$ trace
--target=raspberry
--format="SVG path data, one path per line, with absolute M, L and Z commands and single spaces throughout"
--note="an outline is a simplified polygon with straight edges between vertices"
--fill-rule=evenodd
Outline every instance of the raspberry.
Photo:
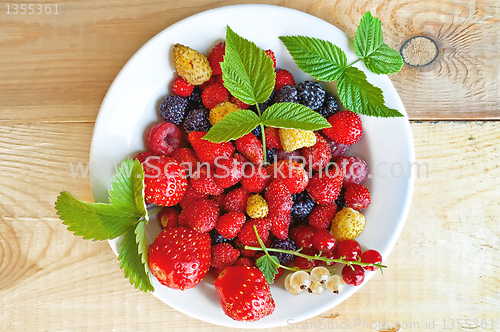
M 314 203 L 311 199 L 306 191 L 303 191 L 295 197 L 291 211 L 291 215 L 296 221 L 300 223 L 304 223 L 310 214 L 314 207 Z
M 185 114 L 188 107 L 188 103 L 187 100 L 177 95 L 172 95 L 165 97 L 163 101 L 160 106 L 159 111 L 162 118 L 167 122 L 172 123 L 176 125 L 181 124 L 184 118 Z
M 325 118 L 327 119 L 335 114 L 339 112 L 339 108 L 338 101 L 333 95 L 328 92 L 326 92 L 326 94 L 323 105 L 318 109 L 317 108 L 317 112 Z
M 298 249 L 296 245 L 295 241 L 292 240 L 288 238 L 283 240 L 277 239 L 273 240 L 271 247 L 272 248 L 284 250 L 294 251 Z M 295 259 L 296 255 L 274 252 L 270 252 L 270 254 L 276 256 L 281 264 L 284 265 L 291 263 Z
M 199 85 L 209 80 L 212 75 L 212 70 L 206 57 L 199 52 L 181 44 L 176 44 L 173 48 L 173 59 L 175 68 L 179 75 L 190 84 L 195 85 Z
M 264 132 L 265 134 L 266 148 L 270 149 L 274 148 L 278 149 L 282 149 L 282 147 L 279 134 L 279 130 L 278 128 L 270 127 L 265 127 Z
M 184 129 L 187 134 L 194 131 L 209 131 L 212 127 L 209 121 L 209 111 L 203 107 L 199 107 L 201 108 L 196 108 L 190 111 L 186 116 L 184 123 Z
M 317 229 L 327 229 L 330 227 L 332 219 L 334 218 L 337 211 L 337 204 L 333 203 L 325 206 L 315 206 L 312 210 L 310 214 L 308 219 L 309 225 Z
M 246 168 L 244 177 L 240 180 L 243 187 L 250 192 L 254 193 L 258 193 L 263 191 L 268 186 L 271 181 L 271 178 L 266 168 L 260 166 L 256 168 L 252 167 Z
M 219 234 L 225 238 L 229 238 L 230 239 L 235 238 L 246 220 L 246 218 L 244 214 L 240 212 L 228 212 L 220 217 L 216 224 L 215 228 Z
M 147 158 L 151 156 L 159 156 L 155 153 L 150 151 L 144 151 L 139 153 L 132 159 L 138 159 L 141 164 L 144 163 Z
M 250 246 L 260 246 L 256 236 L 253 226 L 255 225 L 260 238 L 262 241 L 266 241 L 269 236 L 269 231 L 271 226 L 270 221 L 266 218 L 261 219 L 251 219 L 246 222 L 241 229 L 238 235 L 238 239 L 240 240 L 243 245 Z
M 325 140 L 322 136 L 316 133 L 316 137 L 317 139 L 316 144 L 311 147 L 307 147 L 302 149 L 302 155 L 305 159 L 310 171 L 318 171 L 325 168 L 331 160 L 331 151 L 329 146 Z
M 327 136 L 323 136 L 323 137 L 329 146 L 332 157 L 332 160 L 335 161 L 341 157 L 343 157 L 350 146 L 348 145 L 338 143 L 333 140 Z
M 210 195 L 219 195 L 223 192 L 223 188 L 218 185 L 215 178 L 213 170 L 204 165 L 198 169 L 192 174 L 191 183 L 198 192 Z
M 223 237 L 215 228 L 209 232 L 211 239 L 211 244 L 214 245 L 221 243 L 230 242 L 233 240 L 231 239 Z M 219 219 L 220 221 L 220 218 Z
M 268 205 L 264 198 L 260 195 L 256 194 L 249 197 L 248 201 L 247 199 L 247 204 L 246 211 L 249 217 L 253 219 L 264 218 L 267 216 L 269 210 Z
M 252 132 L 241 137 L 236 140 L 236 149 L 246 157 L 250 161 L 256 165 L 259 165 L 263 163 L 263 149 L 262 142 L 256 138 Z
M 208 194 L 201 193 L 197 191 L 191 183 L 191 179 L 187 179 L 187 188 L 185 193 L 182 199 L 179 204 L 180 204 L 181 208 L 184 209 L 193 202 L 200 199 L 204 199 L 208 198 Z
M 310 147 L 316 144 L 316 137 L 314 132 L 305 130 L 295 129 L 279 128 L 279 134 L 281 143 L 285 152 L 291 152 L 304 147 Z
M 202 94 L 202 90 L 198 87 L 194 87 L 193 91 L 186 99 L 188 102 L 189 107 L 192 109 L 199 108 L 201 105 L 202 107 L 202 100 L 201 96 Z
M 196 155 L 195 151 L 189 148 L 179 148 L 173 152 L 172 157 L 173 158 L 182 166 L 184 170 L 187 175 L 191 175 L 192 174 L 194 170 L 196 170 L 199 160 L 197 156 Z
M 186 82 L 182 77 L 178 77 L 173 81 L 171 89 L 173 94 L 178 95 L 182 97 L 186 97 L 190 96 L 193 91 L 194 86 Z
M 216 160 L 217 167 L 215 173 L 215 181 L 218 186 L 224 189 L 232 186 L 240 181 L 243 176 L 242 165 L 235 158 L 222 157 Z
M 265 49 L 265 53 L 270 57 L 273 62 L 273 68 L 277 67 L 276 66 L 276 58 L 274 52 L 270 49 L 266 50 Z
M 292 74 L 288 71 L 284 69 L 278 69 L 277 71 L 276 69 L 276 74 L 275 85 L 274 90 L 278 91 L 286 85 L 295 85 L 295 80 Z
M 340 193 L 342 185 L 343 177 L 342 171 L 338 170 L 331 170 L 331 172 L 320 173 L 316 173 L 311 179 L 307 187 L 308 192 L 314 202 L 320 205 L 328 205 L 334 203 Z
M 368 189 L 362 185 L 358 184 L 348 184 L 345 194 L 345 201 L 347 206 L 359 211 L 368 207 L 370 203 L 370 193 Z
M 186 192 L 187 184 L 187 180 L 184 172 L 181 166 L 171 157 L 149 157 L 143 165 L 145 176 L 144 182 L 145 186 L 144 196 L 146 201 L 161 206 L 173 206 L 180 202 Z
M 179 216 L 179 224 L 186 225 L 192 229 L 200 233 L 204 233 L 208 232 L 214 228 L 216 223 L 219 218 L 219 210 L 215 202 L 208 199 L 201 199 L 196 201 L 196 204 L 190 204 L 183 210 Z
M 230 243 L 220 243 L 215 245 L 211 249 L 211 265 L 219 269 L 223 269 L 232 265 L 235 263 L 240 254 L 238 250 L 233 248 Z
M 206 132 L 201 132 L 198 131 L 189 133 L 188 138 L 192 146 L 201 162 L 208 162 L 211 166 L 215 166 L 215 158 L 223 156 L 229 157 L 232 156 L 235 150 L 233 145 L 230 142 L 214 143 L 202 139 L 206 134 Z
M 208 57 L 208 60 L 212 69 L 213 75 L 218 75 L 222 74 L 222 71 L 219 63 L 223 61 L 223 57 L 225 53 L 225 42 L 223 41 L 214 46 L 214 47 Z
M 241 101 L 237 98 L 233 96 L 232 96 L 230 100 L 233 104 L 235 104 L 238 108 L 243 109 L 247 109 L 251 106 Z
M 357 157 L 340 157 L 336 162 L 339 167 L 343 171 L 344 175 L 344 185 L 355 183 L 353 184 L 359 184 L 365 180 L 369 172 L 368 167 L 365 161 Z
M 362 124 L 361 120 L 357 114 L 350 111 L 344 111 L 331 116 L 328 120 L 331 126 L 331 127 L 323 129 L 323 133 L 338 143 L 349 145 L 355 144 L 360 138 L 362 134 Z
M 203 105 L 209 109 L 213 109 L 216 105 L 220 104 L 229 100 L 229 93 L 227 89 L 223 86 L 217 83 L 215 83 L 205 88 L 202 94 Z
M 158 214 L 158 218 L 163 228 L 174 228 L 179 226 L 178 220 L 179 212 L 177 209 L 170 207 L 166 207 L 161 210 Z
M 211 125 L 214 125 L 221 120 L 226 116 L 229 114 L 240 110 L 236 105 L 230 102 L 226 101 L 219 104 L 212 108 L 210 112 L 209 119 Z
M 286 85 L 283 87 L 275 93 L 274 99 L 274 103 L 288 102 L 292 102 L 297 103 L 298 101 L 298 95 L 297 88 L 293 85 Z
M 301 164 L 295 161 L 291 160 L 283 160 L 273 164 L 269 167 L 269 171 L 274 178 L 281 179 L 291 194 L 295 194 L 304 190 L 308 184 L 309 178 L 307 173 Z
M 246 206 L 248 199 L 251 195 L 248 191 L 243 188 L 238 188 L 231 191 L 226 195 L 226 199 L 224 203 L 224 209 L 228 212 L 237 212 L 246 213 Z
M 247 257 L 239 257 L 234 264 L 234 266 L 243 266 L 254 267 L 255 265 L 252 259 Z
M 351 208 L 347 207 L 342 209 L 341 211 L 337 213 L 332 221 L 332 224 L 330 230 L 332 234 L 338 241 L 351 240 L 355 239 L 356 237 L 360 235 L 364 228 L 366 221 L 363 215 L 359 212 Z
M 298 97 L 299 103 L 310 108 L 314 110 L 318 110 L 323 104 L 325 99 L 326 92 L 319 83 L 310 81 L 306 81 L 301 83 L 297 86 Z

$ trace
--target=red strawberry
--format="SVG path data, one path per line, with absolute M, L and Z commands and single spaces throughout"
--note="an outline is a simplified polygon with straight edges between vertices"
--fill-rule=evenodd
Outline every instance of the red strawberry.
M 155 153 L 150 151 L 144 151 L 139 153 L 132 159 L 138 159 L 141 164 L 144 163 L 147 158 L 151 156 L 159 156 Z
M 234 264 L 234 266 L 244 266 L 253 267 L 255 266 L 254 262 L 251 258 L 247 257 L 239 257 Z
M 163 228 L 174 228 L 179 226 L 178 220 L 179 212 L 179 211 L 174 208 L 170 207 L 164 207 L 158 214 L 158 218 Z
M 237 249 L 234 249 L 232 245 L 228 243 L 220 243 L 215 245 L 211 249 L 211 265 L 216 268 L 223 269 L 230 266 L 234 264 L 239 257 L 240 253 Z
M 357 114 L 350 111 L 345 111 L 332 115 L 328 120 L 331 126 L 331 127 L 323 129 L 323 133 L 338 143 L 347 145 L 351 145 L 357 142 L 360 138 L 362 134 L 362 124 L 361 120 Z
M 197 168 L 197 167 L 199 160 L 194 150 L 193 150 L 189 148 L 179 148 L 173 152 L 172 157 L 173 158 L 183 167 L 187 175 L 188 174 L 192 174 Z
M 263 149 L 262 142 L 252 133 L 250 133 L 236 140 L 236 149 L 246 157 L 250 161 L 256 165 L 259 165 L 263 163 Z
M 358 184 L 349 184 L 346 189 L 344 197 L 346 202 L 347 206 L 357 210 L 366 209 L 369 205 L 371 200 L 370 193 L 368 189 L 362 185 Z
M 255 225 L 257 229 L 258 234 L 262 241 L 266 241 L 269 236 L 269 232 L 271 225 L 269 219 L 265 218 L 259 219 L 251 219 L 246 222 L 241 229 L 238 235 L 238 239 L 240 240 L 243 245 L 250 246 L 260 246 L 256 236 L 253 226 Z
M 330 148 L 328 144 L 324 138 L 320 135 L 316 133 L 317 141 L 315 145 L 311 147 L 306 147 L 302 149 L 302 155 L 306 160 L 306 162 L 310 170 L 314 171 L 318 171 L 326 167 L 330 161 L 332 157 Z
M 270 292 L 269 286 L 262 272 L 257 267 L 237 266 L 232 266 L 227 268 L 219 275 L 214 284 L 222 307 L 226 315 L 235 320 L 240 321 L 256 321 L 274 312 L 275 304 Z
M 268 216 L 272 216 L 282 214 L 290 214 L 293 203 L 292 197 L 290 192 L 283 182 L 279 179 L 274 179 L 270 184 L 265 194 L 265 198 L 269 208 L 269 212 Z
M 180 204 L 181 208 L 184 209 L 193 202 L 199 199 L 203 199 L 208 198 L 208 194 L 201 193 L 196 190 L 192 185 L 191 183 L 191 179 L 187 179 L 187 188 L 185 193 L 182 199 L 179 204 Z
M 187 184 L 186 176 L 181 166 L 172 158 L 163 156 L 161 157 L 152 156 L 147 159 L 143 165 L 145 176 L 145 201 L 161 206 L 173 206 L 180 202 L 186 192 Z
M 252 194 L 243 188 L 240 187 L 233 190 L 228 193 L 225 200 L 224 205 L 224 209 L 228 212 L 238 212 L 245 213 L 246 211 L 247 200 Z
M 207 232 L 214 228 L 219 217 L 219 209 L 216 204 L 216 203 L 208 199 L 201 199 L 197 200 L 195 204 L 190 204 L 183 210 L 179 216 L 179 225 L 186 225 L 192 229 L 198 232 L 203 233 Z
M 208 57 L 207 56 L 211 69 L 212 67 L 212 74 L 214 75 L 218 75 L 222 74 L 222 72 L 220 64 L 223 60 L 223 59 L 225 52 L 225 42 L 223 41 L 216 45 L 215 46 L 212 50 Z
M 344 174 L 344 178 L 343 182 L 345 186 L 351 183 L 359 184 L 365 180 L 368 175 L 369 171 L 368 166 L 366 162 L 360 158 L 352 156 L 345 156 L 338 159 L 336 163 L 343 172 Z
M 247 167 L 245 170 L 245 174 L 241 180 L 242 187 L 250 192 L 255 193 L 259 193 L 263 191 L 268 186 L 271 181 L 271 178 L 266 168 L 259 166 L 257 168 L 251 167 Z
M 226 157 L 216 158 L 215 162 L 217 166 L 215 173 L 215 181 L 219 187 L 224 188 L 228 188 L 239 182 L 243 176 L 242 165 L 235 159 Z
M 248 164 L 250 163 L 243 155 L 239 153 L 235 153 L 234 156 L 235 159 L 240 163 L 244 165 L 244 164 Z
M 210 267 L 211 254 L 210 249 L 211 240 L 209 234 L 201 234 L 185 227 L 179 227 L 171 229 L 164 229 L 156 238 L 149 248 L 149 267 L 152 273 L 158 280 L 162 284 L 170 288 L 182 290 L 193 288 L 204 278 Z
M 178 77 L 173 81 L 172 86 L 172 93 L 178 95 L 182 97 L 188 97 L 193 92 L 194 86 L 185 81 L 182 77 Z
M 270 49 L 266 50 L 265 49 L 265 53 L 270 57 L 273 62 L 273 68 L 277 67 L 276 66 L 276 58 L 274 52 Z
M 191 180 L 192 185 L 198 192 L 211 195 L 219 195 L 223 192 L 223 188 L 222 188 L 217 184 L 214 173 L 214 170 L 203 165 L 199 169 L 193 173 Z
M 181 136 L 181 132 L 177 126 L 172 123 L 163 122 L 157 124 L 150 129 L 147 134 L 146 141 L 148 149 L 159 155 L 170 155 L 173 151 L 181 146 L 182 139 Z
M 214 83 L 203 90 L 202 97 L 203 105 L 209 109 L 213 108 L 217 105 L 229 100 L 229 93 L 227 89 L 223 85 L 216 83 Z
M 265 133 L 266 148 L 269 149 L 275 148 L 278 149 L 282 149 L 282 147 L 279 135 L 279 130 L 278 128 L 270 127 L 265 127 L 264 133 Z
M 221 216 L 218 220 L 215 227 L 218 233 L 225 238 L 232 239 L 236 237 L 246 220 L 245 214 L 238 212 L 230 212 Z
M 208 81 L 206 81 L 200 85 L 199 84 L 200 89 L 204 90 L 211 85 L 215 83 L 215 77 L 213 76 L 211 76 Z
M 276 69 L 276 74 L 275 85 L 274 90 L 279 90 L 286 85 L 295 85 L 295 80 L 292 74 L 288 71 L 284 69 L 278 69 L 277 71 Z
M 302 164 L 297 162 L 293 160 L 281 160 L 276 163 L 272 164 L 269 171 L 272 177 L 279 179 L 281 179 L 291 194 L 302 192 L 306 188 L 309 181 L 309 177 L 307 173 Z
M 337 206 L 335 202 L 334 203 L 324 206 L 319 205 L 314 207 L 310 214 L 308 218 L 309 225 L 315 228 L 320 229 L 327 229 L 329 228 L 334 217 L 337 211 Z
M 226 194 L 224 193 L 223 193 L 219 195 L 214 195 L 209 198 L 213 201 L 214 201 L 221 211 L 223 208 Z
M 307 187 L 307 191 L 314 202 L 320 205 L 328 205 L 334 203 L 340 193 L 344 176 L 342 171 L 336 167 L 335 169 L 322 173 L 316 173 L 311 179 Z
M 281 240 L 286 240 L 284 239 L 288 238 L 289 228 L 291 220 L 291 214 L 289 213 L 282 213 L 284 214 L 279 214 L 268 216 L 271 221 L 271 231 L 273 235 L 277 238 Z
M 189 133 L 188 137 L 190 142 L 200 161 L 209 163 L 211 166 L 215 166 L 215 158 L 220 157 L 231 157 L 235 150 L 234 146 L 230 142 L 214 143 L 207 140 L 202 139 L 206 134 L 206 132 L 197 131 Z
M 247 109 L 251 106 L 243 102 L 237 98 L 233 96 L 232 96 L 230 100 L 230 101 L 241 109 Z

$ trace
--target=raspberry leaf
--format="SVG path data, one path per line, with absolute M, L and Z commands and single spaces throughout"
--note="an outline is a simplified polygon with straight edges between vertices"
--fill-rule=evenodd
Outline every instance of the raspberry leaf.
M 229 114 L 215 124 L 203 138 L 211 142 L 218 143 L 237 139 L 247 134 L 260 124 L 261 120 L 255 113 L 249 110 L 241 110 Z
M 318 80 L 323 81 L 335 81 L 342 74 L 343 70 L 347 65 L 347 58 L 344 52 L 337 46 L 328 41 L 310 37 L 302 36 L 281 36 L 279 38 L 285 45 L 298 67 L 306 73 Z
M 136 233 L 139 234 L 143 232 L 142 230 L 137 231 L 137 229 L 143 227 L 144 222 L 140 222 L 137 226 L 129 229 L 125 234 L 119 246 L 119 254 L 118 258 L 120 261 L 120 268 L 124 270 L 125 278 L 128 278 L 130 283 L 136 288 L 144 292 L 154 291 L 154 287 L 152 286 L 147 268 L 143 263 L 144 256 L 139 253 Z M 139 241 L 145 243 L 145 238 Z
M 275 75 L 272 60 L 265 52 L 259 48 L 252 42 L 238 35 L 227 25 L 226 38 L 226 42 L 224 60 L 221 64 L 222 74 L 224 85 L 230 92 L 234 96 L 246 104 L 253 105 L 259 103 L 264 103 L 269 97 L 274 89 L 275 79 Z
M 262 123 L 267 126 L 282 128 L 291 128 L 305 130 L 320 130 L 331 126 L 326 119 L 316 112 L 309 108 L 300 104 L 288 102 L 286 103 L 278 103 L 268 107 L 262 116 Z
M 279 261 L 276 256 L 271 256 L 267 254 L 266 254 L 258 259 L 257 259 L 256 263 L 256 267 L 259 268 L 264 275 L 268 284 L 272 284 L 274 282 L 275 276 L 278 272 Z

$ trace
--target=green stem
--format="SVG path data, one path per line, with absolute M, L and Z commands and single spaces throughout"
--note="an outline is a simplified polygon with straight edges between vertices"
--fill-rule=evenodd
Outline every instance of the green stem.
M 253 228 L 260 246 L 262 247 L 258 249 L 261 250 L 263 250 L 265 254 L 266 255 L 274 262 L 268 252 L 268 250 L 265 246 L 260 237 L 258 233 L 256 225 L 253 225 Z M 281 266 L 278 262 L 277 266 L 279 267 Z
M 262 135 L 263 152 L 264 164 L 267 164 L 267 157 L 266 148 L 265 135 L 264 126 L 262 123 L 260 124 Z M 256 103 L 256 108 L 260 119 L 262 116 L 260 109 L 259 104 L 259 103 Z
M 356 63 L 364 59 L 360 58 L 358 58 L 358 59 L 347 65 L 347 67 L 350 67 Z

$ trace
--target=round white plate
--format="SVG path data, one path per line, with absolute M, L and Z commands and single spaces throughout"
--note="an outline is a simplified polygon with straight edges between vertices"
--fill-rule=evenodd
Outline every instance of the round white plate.
M 265 5 L 237 5 L 210 10 L 187 18 L 165 29 L 145 44 L 125 65 L 112 84 L 103 101 L 94 129 L 90 157 L 93 168 L 91 180 L 94 201 L 107 201 L 112 176 L 104 171 L 107 165 L 117 163 L 145 149 L 144 137 L 149 127 L 162 120 L 158 114 L 158 106 L 164 96 L 169 95 L 169 86 L 176 75 L 172 59 L 172 46 L 178 42 L 207 54 L 215 44 L 224 39 L 227 24 L 240 35 L 254 42 L 263 49 L 271 49 L 275 52 L 278 68 L 285 68 L 293 73 L 298 83 L 310 78 L 299 70 L 278 37 L 285 35 L 303 35 L 328 40 L 345 50 L 349 62 L 356 59 L 349 39 L 343 32 L 325 21 L 298 11 L 281 7 Z M 408 118 L 381 119 L 362 116 L 364 133 L 361 140 L 350 149 L 349 153 L 365 159 L 370 167 L 372 177 L 363 183 L 371 190 L 372 203 L 365 213 L 367 223 L 364 231 L 358 239 L 364 250 L 371 248 L 379 251 L 385 259 L 395 244 L 405 223 L 411 200 L 413 185 L 409 164 L 414 160 L 414 149 Z M 153 276 L 155 290 L 154 295 L 167 304 L 185 314 L 210 323 L 237 328 L 270 328 L 298 322 L 316 316 L 339 304 L 355 292 L 360 287 L 348 287 L 338 295 L 327 293 L 317 296 L 305 293 L 296 296 L 288 294 L 284 289 L 282 278 L 270 288 L 277 306 L 274 313 L 256 322 L 237 322 L 224 315 L 213 286 L 213 277 L 208 277 L 194 289 L 183 291 L 173 290 L 160 285 Z M 383 90 L 387 105 L 406 115 L 404 107 L 388 76 L 371 74 L 360 62 L 357 67 L 364 71 L 371 82 Z M 161 229 L 153 219 L 148 227 L 148 236 L 150 243 Z M 113 250 L 117 253 L 117 239 L 109 242 Z M 375 272 L 367 272 L 364 284 L 368 281 Z M 391 165 L 395 176 L 390 175 Z

